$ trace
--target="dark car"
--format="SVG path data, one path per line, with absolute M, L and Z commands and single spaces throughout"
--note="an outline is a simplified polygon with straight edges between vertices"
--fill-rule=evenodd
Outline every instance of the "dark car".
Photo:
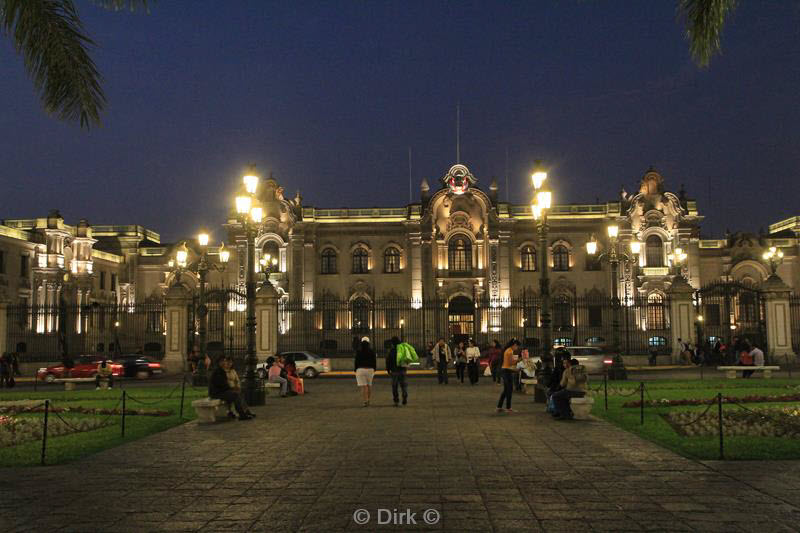
M 163 371 L 161 364 L 153 361 L 139 354 L 131 354 L 129 355 L 121 355 L 114 358 L 114 363 L 122 366 L 122 377 L 145 379 L 156 376 L 161 375 Z

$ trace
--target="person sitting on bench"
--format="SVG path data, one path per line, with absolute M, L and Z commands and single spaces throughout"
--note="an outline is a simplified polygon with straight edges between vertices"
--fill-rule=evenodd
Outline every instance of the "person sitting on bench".
M 229 404 L 232 403 L 237 411 L 239 420 L 249 420 L 253 418 L 252 414 L 244 403 L 239 393 L 231 389 L 228 380 L 226 369 L 232 365 L 230 358 L 224 357 L 214 369 L 211 375 L 209 383 L 209 397 L 215 399 L 219 399 Z
M 106 359 L 104 359 L 98 364 L 97 371 L 95 378 L 96 386 L 96 390 L 99 390 L 101 381 L 107 381 L 109 390 L 113 388 L 113 375 L 111 367 Z

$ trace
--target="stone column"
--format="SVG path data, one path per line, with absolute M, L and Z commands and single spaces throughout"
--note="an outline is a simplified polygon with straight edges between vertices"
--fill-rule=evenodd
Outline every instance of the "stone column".
M 680 345 L 678 339 L 694 343 L 697 341 L 695 328 L 696 310 L 693 301 L 694 288 L 680 275 L 675 277 L 668 293 L 670 300 L 670 323 L 672 354 L 673 363 L 680 362 Z
M 773 274 L 763 283 L 761 288 L 765 299 L 766 317 L 767 349 L 768 360 L 779 365 L 795 359 L 792 347 L 790 303 L 790 289 L 777 274 Z
M 181 285 L 173 285 L 166 291 L 165 300 L 166 330 L 165 354 L 163 365 L 166 373 L 177 373 L 186 371 L 186 360 L 188 353 L 187 339 L 188 319 L 188 307 L 191 301 L 191 293 Z
M 256 332 L 256 355 L 260 361 L 277 353 L 278 323 L 278 301 L 279 295 L 271 283 L 264 283 L 256 292 L 255 310 L 257 327 Z

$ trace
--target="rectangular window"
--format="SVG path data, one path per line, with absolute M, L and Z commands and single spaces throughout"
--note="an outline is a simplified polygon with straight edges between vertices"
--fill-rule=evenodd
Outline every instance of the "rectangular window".
M 100 290 L 104 290 L 105 288 L 105 272 L 103 271 L 100 272 L 99 283 L 99 288 Z
M 20 255 L 20 277 L 28 279 L 29 275 L 29 256 L 25 255 Z
M 116 291 L 117 287 L 117 275 L 113 273 L 111 275 L 111 283 L 110 290 L 115 291 Z
M 0 274 L 5 274 L 5 252 L 2 250 L 0 250 Z
M 588 305 L 588 318 L 589 326 L 597 327 L 602 326 L 602 307 L 599 305 Z

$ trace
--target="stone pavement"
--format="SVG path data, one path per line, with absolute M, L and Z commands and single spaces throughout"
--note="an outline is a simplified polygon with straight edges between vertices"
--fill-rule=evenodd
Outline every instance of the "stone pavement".
M 528 396 L 515 396 L 516 414 L 495 414 L 494 406 L 500 390 L 484 378 L 477 388 L 452 382 L 445 387 L 426 377 L 411 378 L 409 406 L 392 407 L 389 381 L 376 379 L 374 406 L 362 408 L 353 380 L 307 380 L 308 396 L 282 399 L 271 395 L 256 420 L 201 426 L 191 423 L 64 466 L 2 470 L 0 486 L 0 531 L 259 531 L 492 530 L 572 531 L 601 530 L 797 531 L 800 523 L 800 462 L 694 463 L 601 421 L 555 422 Z M 393 510 L 414 512 L 417 525 L 381 525 Z M 354 522 L 354 511 L 365 509 L 372 520 L 364 526 Z

